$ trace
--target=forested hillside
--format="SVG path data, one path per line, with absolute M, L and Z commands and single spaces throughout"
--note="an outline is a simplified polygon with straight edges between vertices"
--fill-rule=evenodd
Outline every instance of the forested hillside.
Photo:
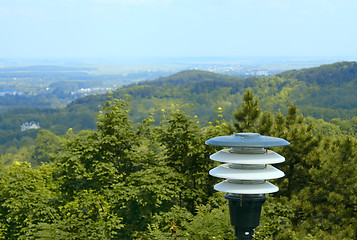
M 305 69 L 298 71 L 290 71 L 279 74 L 278 76 L 288 79 L 296 79 L 301 82 L 312 88 L 309 94 L 301 99 L 297 99 L 296 104 L 298 104 L 304 114 L 327 120 L 338 117 L 343 118 L 353 117 L 356 116 L 357 102 L 356 92 L 357 90 L 357 62 L 342 62 L 329 65 L 325 65 L 315 68 Z
M 285 114 L 290 103 L 297 105 L 308 121 L 313 122 L 317 125 L 316 131 L 335 136 L 344 134 L 355 135 L 357 131 L 357 80 L 356 76 L 357 68 L 357 62 L 342 62 L 314 68 L 285 72 L 275 76 L 256 78 L 242 78 L 201 71 L 183 71 L 167 77 L 163 77 L 152 81 L 145 81 L 120 88 L 114 91 L 114 97 L 123 99 L 127 95 L 131 97 L 130 111 L 130 117 L 136 123 L 146 118 L 151 114 L 159 115 L 164 111 L 170 111 L 179 108 L 187 114 L 198 117 L 202 127 L 215 119 L 218 109 L 222 109 L 222 115 L 227 122 L 232 122 L 232 113 L 241 103 L 243 94 L 249 86 L 260 100 L 262 109 L 275 113 L 279 110 Z M 83 97 L 72 102 L 66 108 L 58 109 L 16 109 L 0 114 L 0 140 L 2 152 L 12 146 L 19 148 L 26 141 L 32 139 L 36 133 L 36 129 L 20 133 L 20 126 L 25 123 L 32 122 L 38 123 L 40 127 L 59 135 L 64 134 L 71 127 L 75 132 L 84 129 L 95 129 L 96 116 L 102 105 L 109 97 L 105 94 Z
M 128 93 L 132 98 L 131 115 L 135 122 L 139 121 L 152 113 L 158 113 L 163 109 L 170 109 L 172 105 L 180 106 L 186 113 L 199 116 L 205 122 L 212 120 L 218 108 L 222 108 L 224 117 L 228 121 L 232 120 L 232 110 L 241 103 L 243 94 L 247 88 L 252 88 L 255 94 L 259 97 L 263 109 L 266 110 L 287 112 L 287 106 L 291 103 L 297 104 L 304 115 L 327 121 L 336 118 L 344 120 L 354 118 L 357 114 L 357 79 L 356 75 L 357 69 L 357 62 L 344 62 L 313 68 L 286 72 L 276 76 L 256 78 L 242 78 L 199 71 L 186 71 L 152 81 L 146 81 L 126 86 L 114 92 L 114 96 L 122 98 Z M 69 105 L 69 109 L 76 108 L 76 104 L 87 107 L 95 110 L 99 103 L 105 100 L 105 96 L 90 96 L 78 100 Z
M 269 195 L 268 200 L 264 205 L 260 225 L 256 230 L 256 239 L 285 240 L 331 240 L 338 239 L 353 240 L 357 238 L 357 197 L 357 139 L 351 136 L 332 137 L 315 133 L 314 125 L 307 123 L 295 105 L 290 104 L 286 113 L 261 110 L 260 100 L 254 96 L 252 89 L 248 89 L 243 95 L 243 100 L 234 112 L 234 120 L 232 125 L 224 121 L 221 108 L 212 122 L 201 127 L 199 116 L 189 116 L 179 109 L 164 110 L 158 115 L 150 115 L 137 125 L 130 120 L 130 101 L 126 99 L 116 99 L 111 93 L 99 113 L 95 130 L 76 133 L 70 128 L 64 136 L 58 136 L 46 130 L 39 130 L 34 144 L 29 141 L 20 149 L 0 156 L 0 239 L 159 239 L 187 239 L 198 240 L 215 239 L 222 240 L 235 239 L 229 219 L 228 204 L 222 193 L 214 192 L 213 187 L 219 180 L 208 175 L 208 171 L 218 164 L 208 159 L 209 155 L 220 149 L 205 145 L 205 141 L 215 136 L 228 135 L 234 132 L 257 132 L 266 135 L 284 138 L 291 143 L 290 147 L 272 149 L 287 158 L 285 162 L 276 166 L 287 174 L 283 179 L 273 181 L 280 189 L 279 193 Z

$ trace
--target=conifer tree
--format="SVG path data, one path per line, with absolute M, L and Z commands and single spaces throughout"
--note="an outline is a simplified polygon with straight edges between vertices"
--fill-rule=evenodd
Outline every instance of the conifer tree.
M 336 139 L 326 138 L 314 165 L 310 170 L 311 177 L 311 181 L 296 197 L 298 200 L 296 204 L 300 213 L 300 219 L 304 219 L 303 226 L 311 231 L 315 231 L 320 234 L 323 232 L 322 238 L 326 239 L 331 236 L 340 239 L 357 239 L 357 211 L 356 213 L 357 199 L 356 195 L 357 189 L 357 140 L 348 136 Z
M 261 114 L 261 111 L 259 99 L 255 99 L 253 91 L 251 88 L 247 88 L 249 89 L 244 93 L 242 106 L 234 112 L 234 116 L 235 124 L 234 122 L 235 131 L 238 132 L 254 132 L 257 130 L 257 126 L 259 123 L 259 118 Z
M 308 171 L 313 164 L 311 160 L 319 147 L 320 139 L 320 135 L 313 134 L 313 125 L 304 123 L 304 119 L 302 114 L 298 115 L 298 110 L 295 105 L 291 104 L 288 109 L 288 113 L 286 117 L 279 112 L 276 115 L 275 124 L 275 128 L 272 133 L 275 136 L 285 139 L 290 142 L 290 146 L 288 147 L 276 149 L 278 152 L 285 157 L 286 161 L 282 163 L 280 168 L 284 171 L 286 175 L 282 181 L 286 184 L 279 186 L 282 188 L 278 193 L 290 197 L 294 191 L 297 192 L 303 188 L 309 182 L 311 177 Z
M 264 112 L 263 111 L 262 116 L 260 120 L 260 123 L 258 127 L 258 133 L 260 133 L 262 135 L 271 135 L 272 130 L 274 127 L 274 116 L 269 110 L 268 112 Z

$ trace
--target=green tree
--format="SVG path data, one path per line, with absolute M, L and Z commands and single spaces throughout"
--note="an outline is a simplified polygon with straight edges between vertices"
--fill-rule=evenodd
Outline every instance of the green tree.
M 85 189 L 102 190 L 106 188 L 110 188 L 112 184 L 122 181 L 131 173 L 138 170 L 137 161 L 135 158 L 135 147 L 139 145 L 138 138 L 128 117 L 129 113 L 126 101 L 112 98 L 105 103 L 104 112 L 100 112 L 98 119 L 98 127 L 97 131 L 83 137 L 79 137 L 69 142 L 65 150 L 61 153 L 59 159 L 55 162 L 58 168 L 56 176 L 61 183 L 62 190 L 70 195 L 76 191 Z
M 54 220 L 55 214 L 55 207 L 53 204 L 53 200 L 56 195 L 55 188 L 51 177 L 52 169 L 48 166 L 44 166 L 38 169 L 32 169 L 29 163 L 16 161 L 10 165 L 2 167 L 0 174 L 0 239 L 17 239 L 24 234 L 31 225 L 41 222 L 50 222 Z
M 48 130 L 42 129 L 38 132 L 36 139 L 35 140 L 35 150 L 33 156 L 33 162 L 35 165 L 39 165 L 43 162 L 48 162 L 54 159 L 54 158 L 58 153 L 58 152 L 64 148 L 64 141 L 60 139 L 61 138 L 57 136 Z
M 70 138 L 67 148 L 60 156 L 56 163 L 58 169 L 56 175 L 61 187 L 63 201 L 62 208 L 77 201 L 79 193 L 86 191 L 91 194 L 95 194 L 109 201 L 111 207 L 108 213 L 110 217 L 115 213 L 126 227 L 117 231 L 117 238 L 127 239 L 145 231 L 154 213 L 170 209 L 178 198 L 178 187 L 181 177 L 174 169 L 165 162 L 167 152 L 160 141 L 161 137 L 160 128 L 152 126 L 153 116 L 147 119 L 135 130 L 129 119 L 129 113 L 127 109 L 128 101 L 115 99 L 111 97 L 99 115 L 97 131 L 81 136 Z M 108 223 L 108 227 L 102 226 L 106 231 L 110 231 L 111 222 L 104 221 Z M 89 204 L 85 209 L 92 211 Z M 79 226 L 80 222 L 74 224 Z M 95 220 L 95 216 L 90 218 Z
M 39 239 L 48 240 L 52 239 L 56 240 L 69 239 L 73 240 L 90 239 L 117 239 L 117 233 L 122 227 L 123 229 L 122 219 L 113 211 L 111 202 L 106 196 L 92 190 L 83 190 L 77 192 L 71 201 L 67 201 L 64 203 L 59 203 L 57 206 L 55 218 L 50 222 L 46 222 L 42 221 L 38 222 L 32 222 L 25 230 L 20 239 Z
M 271 130 L 273 135 L 284 139 L 290 142 L 290 146 L 288 147 L 275 149 L 287 160 L 278 167 L 284 171 L 286 175 L 284 179 L 282 179 L 283 183 L 280 187 L 279 193 L 291 197 L 293 192 L 297 192 L 303 188 L 309 181 L 310 177 L 308 170 L 315 164 L 312 160 L 319 146 L 319 144 L 322 136 L 314 134 L 313 125 L 308 125 L 304 123 L 304 118 L 302 114 L 298 114 L 298 110 L 295 105 L 291 104 L 288 109 L 288 113 L 286 117 L 279 112 L 276 116 L 275 122 L 275 129 Z
M 234 112 L 234 119 L 235 121 L 234 126 L 236 131 L 239 132 L 252 132 L 256 131 L 257 125 L 259 122 L 259 118 L 261 114 L 261 111 L 259 99 L 255 99 L 253 91 L 251 88 L 247 88 L 249 89 L 244 93 L 243 97 L 243 101 L 242 105 L 239 109 Z
M 121 199 L 120 195 L 124 195 L 127 193 L 119 191 L 117 189 L 124 191 L 128 189 L 118 188 L 120 185 L 130 181 L 131 174 L 140 171 L 142 167 L 141 161 L 139 143 L 141 138 L 134 129 L 129 118 L 128 102 L 125 100 L 114 99 L 110 94 L 110 99 L 106 102 L 102 112 L 98 116 L 97 130 L 93 132 L 87 132 L 79 136 L 73 136 L 69 133 L 69 140 L 66 149 L 61 153 L 56 161 L 56 171 L 55 176 L 60 186 L 60 198 L 61 200 L 60 209 L 65 209 L 64 216 L 67 212 L 76 219 L 71 222 L 70 218 L 65 217 L 60 219 L 55 226 L 66 234 L 75 232 L 73 239 L 98 239 L 98 235 L 90 235 L 94 232 L 86 234 L 82 233 L 84 227 L 92 226 L 101 229 L 103 239 L 108 239 L 119 234 L 120 225 L 113 227 L 117 223 L 126 224 L 125 220 L 121 223 L 125 211 L 121 209 L 124 202 L 118 203 L 117 199 Z M 101 210 L 101 202 L 109 207 Z M 72 223 L 75 229 L 65 228 Z M 89 200 L 83 203 L 79 202 L 81 198 Z M 129 217 L 134 213 L 130 212 L 125 217 Z M 77 208 L 83 209 L 83 212 L 78 212 Z M 95 199 L 100 199 L 98 203 Z M 140 198 L 135 200 L 142 201 Z M 113 192 L 118 195 L 116 197 Z
M 204 143 L 207 136 L 202 134 L 199 127 L 182 112 L 178 110 L 169 115 L 167 125 L 163 126 L 162 139 L 162 143 L 165 147 L 167 152 L 167 165 L 176 171 L 180 175 L 180 179 L 177 184 L 180 186 L 180 196 L 178 200 L 180 205 L 188 208 L 193 213 L 195 209 L 195 205 L 203 203 L 212 195 L 214 191 L 212 188 L 212 177 L 207 173 L 214 165 L 213 161 L 209 161 L 210 149 Z
M 274 127 L 275 123 L 274 118 L 274 114 L 273 116 L 272 112 L 268 111 L 269 112 L 263 112 L 261 117 L 259 125 L 257 128 L 258 133 L 259 133 L 262 135 L 268 135 L 268 136 L 272 134 L 272 130 Z
M 144 234 L 148 226 L 152 221 L 153 216 L 158 213 L 169 211 L 171 207 L 175 204 L 179 191 L 178 180 L 180 177 L 172 168 L 161 166 L 152 166 L 152 167 L 142 170 L 136 172 L 127 177 L 125 181 L 114 185 L 112 190 L 109 194 L 113 206 L 120 217 L 122 217 L 125 227 L 118 233 L 119 239 L 126 239 L 135 238 Z
M 357 235 L 357 212 L 356 214 L 357 199 L 356 195 L 357 189 L 357 176 L 356 172 L 357 166 L 357 140 L 349 136 L 344 138 L 332 139 L 326 138 L 314 165 L 310 170 L 311 178 L 309 182 L 301 192 L 296 196 L 299 215 L 299 220 L 303 219 L 302 224 L 303 228 L 313 232 L 321 238 L 328 239 L 338 238 L 339 239 L 356 239 Z
M 222 240 L 235 239 L 233 228 L 230 223 L 228 205 L 222 193 L 217 193 L 210 197 L 208 203 L 204 205 L 197 205 L 194 214 L 190 212 L 185 208 L 174 206 L 169 212 L 160 213 L 155 216 L 149 228 L 148 239 L 192 239 L 220 239 Z

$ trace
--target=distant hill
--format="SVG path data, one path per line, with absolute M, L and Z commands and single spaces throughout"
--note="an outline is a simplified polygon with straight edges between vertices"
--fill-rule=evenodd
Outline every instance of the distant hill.
M 193 115 L 198 115 L 199 118 L 207 122 L 216 117 L 216 111 L 218 107 L 224 107 L 229 118 L 231 113 L 241 99 L 241 96 L 248 87 L 253 87 L 253 78 L 249 79 L 224 75 L 203 71 L 184 71 L 169 76 L 150 81 L 145 81 L 135 84 L 130 84 L 119 89 L 114 92 L 114 96 L 118 98 L 124 98 L 126 94 L 131 96 L 131 115 L 134 121 L 140 121 L 148 116 L 152 113 L 156 115 L 161 115 L 162 110 L 168 111 L 175 108 L 180 108 L 187 113 Z M 99 104 L 105 102 L 105 95 L 97 96 L 91 96 L 79 99 L 68 105 L 68 109 L 76 108 L 79 105 L 85 105 L 94 110 Z
M 159 118 L 163 112 L 168 112 L 178 107 L 191 116 L 197 115 L 203 125 L 216 118 L 218 107 L 222 108 L 224 117 L 227 121 L 231 121 L 233 111 L 240 106 L 243 94 L 248 87 L 252 88 L 255 94 L 260 100 L 263 109 L 275 112 L 279 110 L 285 112 L 290 103 L 294 103 L 304 115 L 327 120 L 334 118 L 348 119 L 357 116 L 357 62 L 340 62 L 319 67 L 284 72 L 280 74 L 268 77 L 260 77 L 242 78 L 202 71 L 183 71 L 167 77 L 163 77 L 150 81 L 145 81 L 125 86 L 114 91 L 114 96 L 118 98 L 125 98 L 125 95 L 129 95 L 131 99 L 130 103 L 131 115 L 134 122 L 138 122 L 152 114 Z M 63 134 L 69 127 L 78 130 L 95 128 L 95 117 L 107 98 L 106 93 L 81 98 L 74 101 L 65 108 L 57 110 L 13 110 L 0 115 L 0 130 L 20 131 L 21 123 L 34 121 L 39 123 L 40 127 L 48 129 L 57 134 Z
M 294 78 L 301 81 L 311 84 L 322 86 L 334 86 L 338 87 L 346 83 L 353 81 L 357 79 L 357 62 L 339 62 L 334 64 L 324 65 L 318 67 L 310 68 L 299 70 L 286 71 L 277 75 L 278 76 L 286 78 Z
M 185 70 L 187 71 L 182 71 L 175 74 L 173 74 L 167 77 L 161 77 L 155 80 L 148 81 L 144 81 L 137 83 L 137 85 L 141 86 L 144 85 L 150 85 L 161 86 L 164 84 L 171 84 L 177 86 L 205 81 L 216 81 L 221 82 L 223 81 L 232 83 L 232 82 L 245 79 L 246 78 L 242 78 L 226 75 L 218 74 L 213 72 L 194 70 Z M 133 86 L 135 84 L 131 84 L 131 85 L 126 86 L 126 88 Z
M 163 108 L 170 108 L 171 104 L 179 104 L 186 111 L 191 114 L 197 115 L 205 120 L 209 120 L 215 117 L 215 112 L 218 107 L 223 107 L 226 119 L 230 119 L 235 108 L 239 107 L 242 95 L 250 86 L 260 99 L 263 109 L 274 111 L 285 111 L 290 103 L 296 104 L 304 115 L 327 120 L 334 118 L 340 118 L 344 119 L 353 117 L 357 115 L 357 62 L 340 62 L 333 64 L 299 70 L 288 71 L 274 76 L 255 78 L 242 78 L 201 71 L 183 71 L 164 78 L 132 84 L 118 90 L 114 93 L 119 97 L 129 94 L 133 98 L 132 103 L 133 107 L 132 114 L 135 120 L 139 120 L 150 112 Z M 88 101 L 82 99 L 78 101 Z
M 340 62 L 335 64 L 325 65 L 319 67 L 304 69 L 297 71 L 288 71 L 277 75 L 285 79 L 295 79 L 304 84 L 305 88 L 304 91 L 305 95 L 295 100 L 296 103 L 304 114 L 327 120 L 338 117 L 341 118 L 349 118 L 357 115 L 357 62 Z

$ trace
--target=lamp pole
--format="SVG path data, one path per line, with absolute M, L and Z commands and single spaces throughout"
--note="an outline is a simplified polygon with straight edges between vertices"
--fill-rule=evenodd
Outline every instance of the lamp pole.
M 207 145 L 226 147 L 231 147 L 228 149 L 224 149 L 210 156 L 211 160 L 226 163 L 210 170 L 209 174 L 216 177 L 227 179 L 215 185 L 214 189 L 218 191 L 226 192 L 225 197 L 229 202 L 231 224 L 235 227 L 235 234 L 238 240 L 251 240 L 254 236 L 254 230 L 259 224 L 262 205 L 266 201 L 268 193 L 278 192 L 278 187 L 265 180 L 268 179 L 276 179 L 284 176 L 284 173 L 271 165 L 272 164 L 284 162 L 286 158 L 266 148 L 273 147 L 287 146 L 291 144 L 284 139 L 260 135 L 257 133 L 238 133 L 234 135 L 214 137 L 206 141 Z

